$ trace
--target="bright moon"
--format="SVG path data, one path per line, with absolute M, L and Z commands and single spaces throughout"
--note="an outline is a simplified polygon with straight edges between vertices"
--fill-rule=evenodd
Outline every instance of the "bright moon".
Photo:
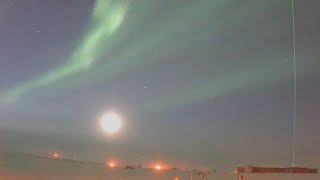
M 122 125 L 121 118 L 117 113 L 113 112 L 108 112 L 104 114 L 103 115 L 100 120 L 100 125 L 104 132 L 105 132 L 110 135 L 116 134 L 120 129 Z

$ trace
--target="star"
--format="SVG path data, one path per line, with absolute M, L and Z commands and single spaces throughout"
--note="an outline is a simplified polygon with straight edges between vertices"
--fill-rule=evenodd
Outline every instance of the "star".
M 145 90 L 146 89 L 149 88 L 150 84 L 150 81 L 146 81 L 144 85 Z

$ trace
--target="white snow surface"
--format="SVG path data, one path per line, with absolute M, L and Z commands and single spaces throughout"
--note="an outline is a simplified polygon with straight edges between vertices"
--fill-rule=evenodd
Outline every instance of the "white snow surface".
M 69 180 L 95 179 L 104 180 L 174 180 L 174 176 L 179 176 L 179 180 L 200 180 L 201 178 L 191 171 L 183 170 L 169 170 L 157 172 L 147 168 L 135 168 L 134 170 L 130 170 L 122 168 L 117 168 L 113 169 L 107 168 L 101 163 L 96 163 L 62 160 L 54 160 L 49 158 L 36 156 L 22 153 L 0 153 L 0 179 L 9 180 L 56 180 L 54 179 Z M 244 180 L 320 180 L 320 174 L 310 174 L 306 175 L 302 174 L 249 174 L 244 176 Z M 231 172 L 217 172 L 205 177 L 205 180 L 238 180 L 237 176 Z

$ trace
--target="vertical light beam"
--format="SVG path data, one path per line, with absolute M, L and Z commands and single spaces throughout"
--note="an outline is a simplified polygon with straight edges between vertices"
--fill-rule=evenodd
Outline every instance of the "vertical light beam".
M 293 135 L 292 154 L 292 165 L 294 168 L 295 164 L 295 155 L 296 137 L 296 114 L 297 96 L 297 80 L 296 61 L 296 36 L 295 17 L 295 7 L 294 0 L 292 0 L 291 3 L 292 17 L 292 21 L 293 45 L 293 69 L 294 87 L 294 95 L 293 114 Z

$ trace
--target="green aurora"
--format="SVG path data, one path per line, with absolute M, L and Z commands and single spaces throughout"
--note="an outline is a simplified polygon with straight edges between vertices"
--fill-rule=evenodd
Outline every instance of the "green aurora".
M 97 0 L 93 8 L 93 11 L 91 19 L 92 21 L 92 27 L 87 35 L 83 39 L 82 43 L 78 47 L 72 54 L 65 64 L 58 68 L 51 71 L 46 74 L 34 79 L 24 83 L 16 87 L 9 90 L 1 99 L 5 99 L 5 101 L 14 102 L 20 99 L 24 95 L 36 89 L 47 86 L 66 77 L 85 70 L 91 67 L 103 52 L 101 46 L 103 42 L 107 41 L 110 36 L 119 28 L 125 17 L 128 6 L 128 3 L 123 1 L 112 2 L 111 0 Z
M 230 4 L 234 1 L 228 0 L 220 1 L 220 3 L 214 3 L 210 0 L 190 1 L 173 16 L 164 21 L 160 21 L 150 28 L 142 37 L 138 35 L 128 42 L 128 37 L 132 36 L 131 32 L 135 31 L 146 18 L 157 2 L 153 0 L 137 9 L 138 13 L 133 14 L 129 21 L 125 20 L 131 4 L 127 1 L 97 0 L 93 9 L 89 31 L 81 43 L 64 65 L 32 80 L 23 83 L 9 90 L 2 95 L 1 99 L 6 101 L 15 102 L 36 90 L 50 92 L 50 87 L 55 86 L 56 91 L 60 93 L 71 91 L 84 87 L 88 87 L 103 80 L 111 79 L 119 75 L 136 71 L 149 64 L 155 64 L 157 60 L 163 59 L 172 52 L 187 48 L 204 40 L 213 33 L 217 36 L 224 31 L 240 25 L 246 19 L 258 12 L 267 12 L 270 8 L 274 7 L 277 2 L 270 3 L 265 1 L 252 3 L 248 3 L 248 7 L 237 7 Z M 214 77 L 195 77 L 190 81 L 194 83 L 183 82 L 173 90 L 168 90 L 159 97 L 151 94 L 142 100 L 146 110 L 151 111 L 170 108 L 193 103 L 204 99 L 217 97 L 241 90 L 273 84 L 290 79 L 292 75 L 292 63 L 276 65 L 271 57 L 264 57 L 255 64 L 247 64 L 245 70 L 241 71 L 216 72 Z M 190 34 L 190 28 L 199 33 L 204 28 L 200 25 L 214 22 L 214 30 L 207 30 L 197 34 Z M 307 64 L 311 72 L 315 72 L 320 69 L 314 65 L 313 61 Z M 111 53 L 121 46 L 121 53 L 108 57 Z M 229 9 L 231 13 L 227 16 L 221 17 L 219 15 Z M 273 56 L 278 56 L 279 52 Z M 78 76 L 70 76 L 76 74 Z

